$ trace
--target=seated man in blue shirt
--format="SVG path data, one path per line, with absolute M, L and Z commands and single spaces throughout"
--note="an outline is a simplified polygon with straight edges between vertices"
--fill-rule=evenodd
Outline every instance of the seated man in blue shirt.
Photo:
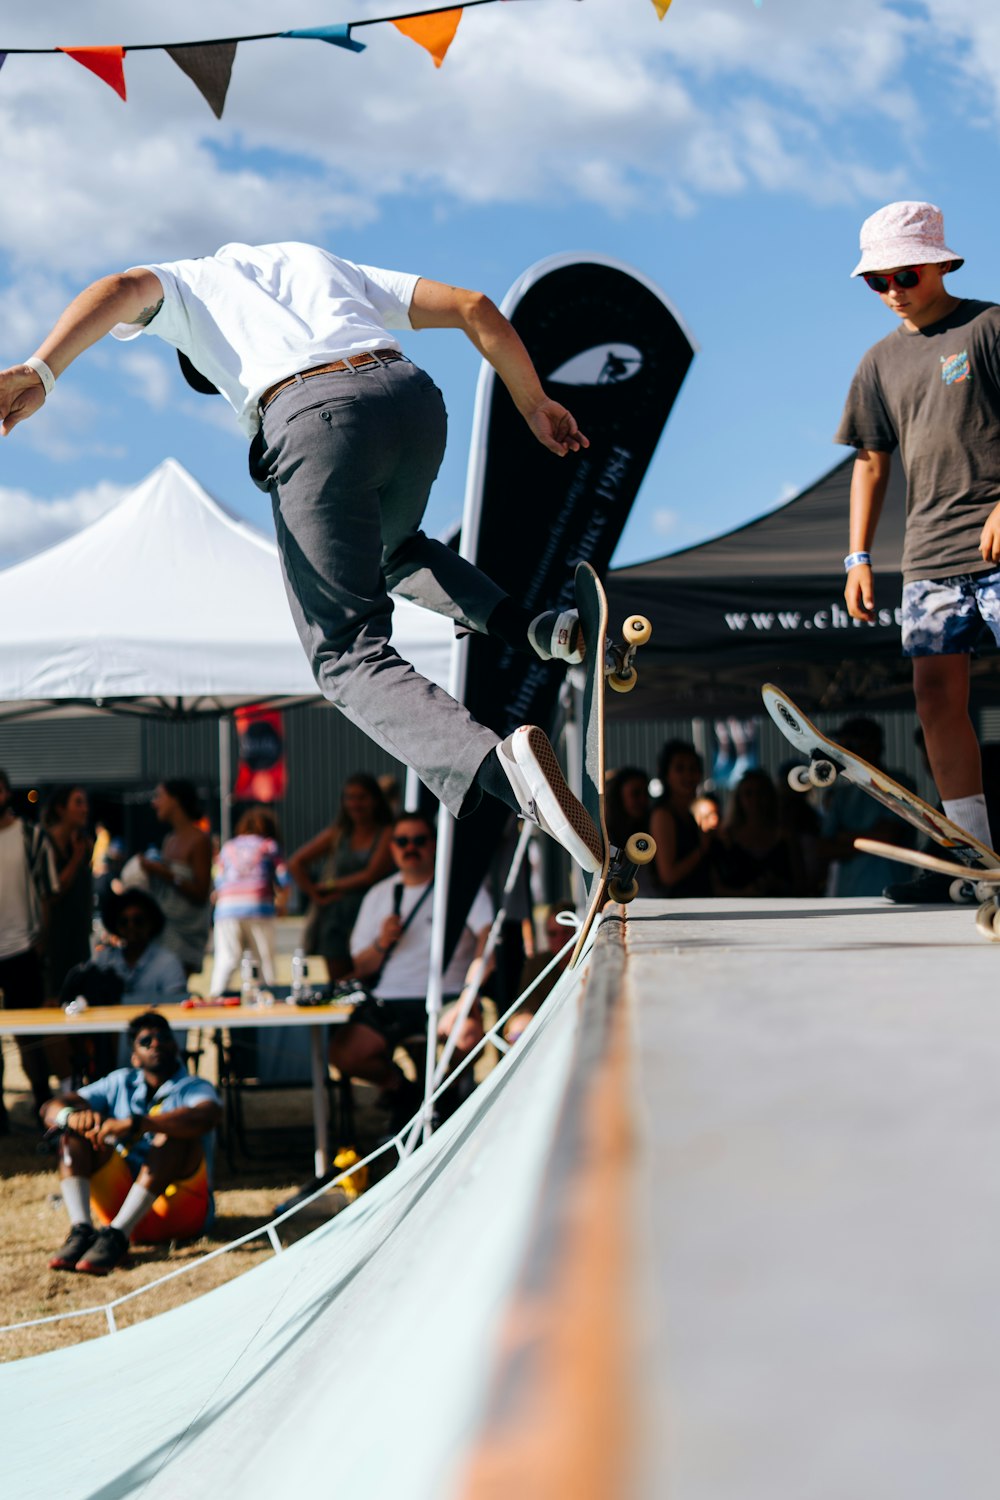
M 61 1131 L 60 1184 L 71 1227 L 69 1238 L 49 1263 L 50 1268 L 103 1276 L 120 1266 L 127 1256 L 130 1238 L 144 1242 L 197 1237 L 209 1223 L 214 1210 L 211 1188 L 211 1136 L 223 1113 L 218 1095 L 211 1083 L 189 1074 L 179 1058 L 176 1040 L 166 1018 L 152 1010 L 133 1019 L 127 1031 L 132 1045 L 132 1067 L 115 1070 L 102 1079 L 49 1101 L 40 1112 L 45 1128 Z M 103 1227 L 93 1227 L 92 1207 Z

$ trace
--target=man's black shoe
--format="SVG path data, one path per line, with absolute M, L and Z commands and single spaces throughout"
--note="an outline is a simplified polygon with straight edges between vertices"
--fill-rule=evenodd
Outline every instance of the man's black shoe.
M 77 1264 L 86 1251 L 93 1245 L 97 1237 L 97 1232 L 90 1223 L 81 1222 L 72 1226 L 68 1238 L 60 1249 L 49 1261 L 49 1268 L 56 1270 L 73 1271 L 77 1269 Z
M 891 884 L 884 888 L 883 896 L 891 902 L 899 904 L 951 904 L 955 901 L 951 893 L 953 886 L 959 878 L 932 871 L 924 871 L 914 879 Z M 968 882 L 964 883 L 963 893 L 958 904 L 977 905 L 975 887 L 975 871 L 970 869 Z
M 82 1273 L 101 1276 L 106 1275 L 120 1266 L 128 1256 L 129 1244 L 128 1237 L 120 1230 L 108 1225 L 97 1232 L 93 1245 L 77 1263 L 76 1269 Z

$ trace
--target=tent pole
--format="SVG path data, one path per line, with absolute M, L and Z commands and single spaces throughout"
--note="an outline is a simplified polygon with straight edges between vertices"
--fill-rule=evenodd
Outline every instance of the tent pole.
M 218 736 L 219 752 L 219 819 L 220 843 L 225 843 L 232 837 L 232 801 L 230 783 L 231 761 L 231 739 L 232 721 L 230 715 L 223 713 L 219 719 L 219 732 Z

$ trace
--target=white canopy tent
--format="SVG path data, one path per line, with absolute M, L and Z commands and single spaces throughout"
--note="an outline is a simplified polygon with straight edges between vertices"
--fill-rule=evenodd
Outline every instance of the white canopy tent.
M 221 507 L 175 459 L 167 458 L 104 516 L 64 541 L 0 573 L 0 720 L 99 711 L 175 716 L 224 713 L 243 704 L 307 701 L 320 697 L 292 623 L 274 542 Z M 394 644 L 421 673 L 440 684 L 447 683 L 452 629 L 450 622 L 399 599 L 394 616 Z

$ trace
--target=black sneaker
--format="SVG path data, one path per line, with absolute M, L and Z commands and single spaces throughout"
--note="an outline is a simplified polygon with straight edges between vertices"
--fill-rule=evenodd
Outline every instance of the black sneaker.
M 97 1237 L 97 1232 L 90 1223 L 80 1222 L 72 1226 L 68 1238 L 60 1249 L 49 1261 L 49 1268 L 54 1270 L 75 1271 L 79 1261 L 86 1251 L 90 1249 Z
M 955 904 L 977 905 L 975 878 L 975 872 L 970 869 L 968 882 L 961 882 L 961 894 L 956 898 L 952 889 L 961 878 L 931 871 L 924 871 L 912 880 L 890 884 L 883 891 L 883 896 L 891 902 L 899 904 Z
M 92 1248 L 77 1262 L 76 1269 L 82 1273 L 101 1276 L 106 1275 L 121 1265 L 127 1257 L 129 1246 L 128 1237 L 120 1230 L 111 1226 L 107 1226 L 96 1233 Z

